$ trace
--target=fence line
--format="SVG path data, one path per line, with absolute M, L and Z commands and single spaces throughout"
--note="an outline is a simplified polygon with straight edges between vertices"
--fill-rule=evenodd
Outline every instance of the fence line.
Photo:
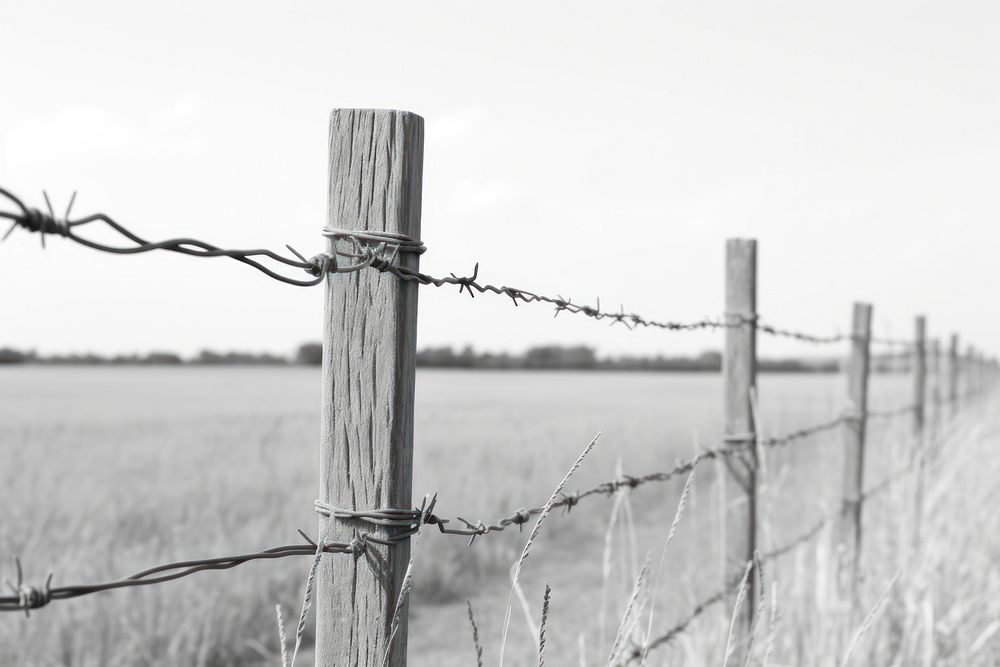
M 453 285 L 470 295 L 492 293 L 510 298 L 513 304 L 539 302 L 554 306 L 556 315 L 562 312 L 585 315 L 596 320 L 610 320 L 612 325 L 621 323 L 630 329 L 644 327 L 675 331 L 685 331 L 736 328 L 749 323 L 760 333 L 820 345 L 848 342 L 852 336 L 844 334 L 822 335 L 782 328 L 738 315 L 687 322 L 654 320 L 635 313 L 626 313 L 623 306 L 617 311 L 602 310 L 599 297 L 595 306 L 576 303 L 559 295 L 550 296 L 519 288 L 478 282 L 479 264 L 475 264 L 472 274 L 467 276 L 434 277 L 397 263 L 400 254 L 411 253 L 421 254 L 427 249 L 421 242 L 402 234 L 324 227 L 323 234 L 334 241 L 344 241 L 352 247 L 348 251 L 333 244 L 331 250 L 307 258 L 290 246 L 285 246 L 294 257 L 288 257 L 268 249 L 225 249 L 203 241 L 187 237 L 151 242 L 135 234 L 106 214 L 98 213 L 74 220 L 68 219 L 77 193 L 72 196 L 63 218 L 56 217 L 47 193 L 43 193 L 48 212 L 28 207 L 22 200 L 7 190 L 0 187 L 0 194 L 18 208 L 19 212 L 0 211 L 0 217 L 12 221 L 2 240 L 6 240 L 16 228 L 39 234 L 45 248 L 45 234 L 58 236 L 96 250 L 114 254 L 138 254 L 158 250 L 163 250 L 198 257 L 227 257 L 248 265 L 274 279 L 290 285 L 307 287 L 321 284 L 328 274 L 357 272 L 367 268 L 394 275 L 403 280 L 438 287 Z M 133 245 L 123 247 L 106 245 L 80 236 L 74 231 L 79 226 L 101 221 Z M 307 272 L 312 278 L 302 280 L 281 274 L 257 261 L 257 257 L 265 257 L 281 265 Z M 891 346 L 911 347 L 912 341 L 872 336 L 870 343 Z M 349 264 L 341 265 L 338 258 L 350 260 Z
M 683 619 L 655 639 L 649 640 L 646 649 L 650 650 L 670 642 L 685 631 L 699 617 L 715 605 L 721 602 L 738 587 L 741 578 L 738 574 L 726 586 L 700 601 Z M 823 515 L 803 533 L 782 546 L 770 550 L 756 559 L 761 564 L 771 562 L 804 546 L 817 537 L 841 517 L 848 508 L 846 505 Z M 879 482 L 861 493 L 859 500 L 862 504 L 883 493 L 893 486 L 916 468 L 918 462 L 915 456 L 908 464 L 889 474 Z M 631 654 L 631 660 L 637 659 L 642 655 L 643 647 L 636 647 Z
M 315 556 L 319 544 L 300 531 L 305 543 L 281 546 L 241 555 L 186 560 L 152 567 L 116 581 L 102 583 L 51 587 L 52 574 L 43 585 L 24 584 L 21 561 L 15 558 L 16 582 L 6 582 L 14 595 L 0 595 L 0 611 L 26 611 L 41 608 L 53 601 L 65 600 L 111 590 L 164 583 L 205 571 L 226 570 L 255 560 L 270 560 L 292 556 Z M 387 539 L 361 532 L 348 543 L 324 541 L 322 552 L 326 554 L 350 554 L 357 558 L 365 554 L 369 543 L 390 546 L 417 533 L 422 525 L 437 526 L 439 533 L 470 536 L 470 546 L 478 536 L 501 531 L 510 526 L 521 526 L 542 511 L 542 507 L 522 508 L 490 525 L 480 521 L 472 522 L 456 517 L 466 528 L 445 528 L 452 520 L 435 515 L 436 496 L 425 498 L 423 505 L 412 510 L 387 510 L 363 511 L 343 510 L 319 501 L 315 503 L 317 512 L 325 516 L 358 519 L 370 524 L 405 529 Z M 582 500 L 594 496 L 610 497 L 621 490 L 632 490 L 652 482 L 667 482 L 690 472 L 703 462 L 735 455 L 739 450 L 729 446 L 706 450 L 689 459 L 677 462 L 671 470 L 638 476 L 624 475 L 583 490 L 565 494 L 551 505 L 553 509 L 565 507 L 568 512 Z M 832 517 L 825 517 L 821 525 L 815 526 L 794 541 L 764 556 L 764 560 L 781 555 L 796 548 L 818 532 Z M 777 438 L 763 440 L 761 444 L 768 447 L 782 446 L 794 439 L 803 438 L 806 431 L 815 434 L 827 429 L 812 427 Z M 914 467 L 912 461 L 908 466 L 894 473 L 862 496 L 863 500 L 882 492 Z M 832 423 L 843 424 L 843 418 L 820 425 Z
M 188 237 L 150 243 L 103 213 L 70 220 L 75 193 L 63 217 L 56 216 L 46 193 L 47 213 L 29 207 L 3 188 L 0 195 L 19 210 L 0 214 L 12 223 L 4 240 L 18 227 L 40 235 L 43 248 L 49 234 L 110 254 L 133 254 L 162 250 L 198 257 L 230 257 L 284 283 L 303 287 L 326 283 L 321 444 L 320 528 L 318 540 L 269 549 L 255 553 L 165 564 L 110 583 L 59 587 L 26 585 L 19 560 L 12 595 L 0 596 L 0 611 L 31 611 L 53 602 L 108 590 L 163 583 L 202 571 L 228 569 L 251 561 L 309 554 L 317 565 L 317 664 L 405 665 L 407 639 L 404 572 L 409 560 L 410 538 L 425 525 L 436 525 L 439 532 L 475 538 L 525 523 L 544 508 L 520 509 L 492 524 L 435 516 L 435 497 L 410 510 L 411 485 L 417 286 L 457 286 L 459 293 L 505 295 L 513 304 L 539 302 L 567 312 L 634 328 L 649 327 L 673 331 L 724 329 L 726 338 L 723 371 L 725 390 L 723 443 L 664 472 L 622 477 L 555 500 L 555 506 L 569 510 L 584 498 L 670 480 L 710 459 L 722 459 L 747 501 L 739 504 L 730 544 L 734 564 L 770 561 L 803 546 L 839 519 L 839 537 L 854 555 L 844 566 L 856 582 L 863 505 L 925 463 L 921 444 L 907 465 L 873 486 L 864 486 L 867 421 L 913 414 L 915 439 L 922 444 L 926 401 L 925 320 L 918 320 L 913 341 L 871 336 L 871 305 L 857 304 L 850 334 L 818 335 L 762 323 L 756 307 L 756 241 L 741 239 L 727 242 L 727 287 L 724 317 L 687 322 L 653 320 L 624 310 L 612 311 L 518 288 L 478 282 L 478 263 L 470 276 L 435 277 L 419 272 L 422 173 L 423 121 L 405 111 L 335 110 L 331 116 L 330 223 L 323 229 L 327 250 L 308 259 L 288 246 L 289 256 L 265 249 L 229 250 Z M 847 456 L 842 507 L 789 543 L 758 557 L 758 454 L 760 448 L 784 446 L 843 426 Z M 852 358 L 848 366 L 850 409 L 842 416 L 776 437 L 764 438 L 758 431 L 756 413 L 757 333 L 817 345 L 850 343 Z M 866 406 L 873 344 L 903 347 L 914 356 L 914 402 L 899 409 L 872 411 Z M 960 396 L 979 395 L 987 386 L 986 359 L 971 347 L 960 360 L 957 336 L 951 336 L 948 398 L 934 405 L 951 404 L 955 416 Z M 661 645 L 682 632 L 708 608 L 732 595 L 732 584 L 725 575 L 721 591 L 698 604 L 685 619 L 651 644 Z M 105 245 L 77 233 L 82 227 L 101 222 L 124 239 L 124 246 Z M 756 581 L 749 579 L 750 598 L 736 630 L 745 637 L 752 630 Z M 306 272 L 311 277 L 299 280 L 279 271 L 284 268 Z M 322 553 L 353 555 L 354 559 L 319 559 Z M 965 392 L 958 392 L 959 375 L 966 379 Z M 344 274 L 340 280 L 327 280 L 328 274 Z M 399 280 L 379 280 L 386 273 Z

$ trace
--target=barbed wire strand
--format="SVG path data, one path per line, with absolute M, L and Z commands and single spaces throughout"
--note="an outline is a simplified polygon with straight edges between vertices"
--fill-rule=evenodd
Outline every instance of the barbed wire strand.
M 14 595 L 0 596 L 0 611 L 31 611 L 45 606 L 51 602 L 115 589 L 164 583 L 202 571 L 229 569 L 250 561 L 305 555 L 319 556 L 328 553 L 362 555 L 368 542 L 390 546 L 410 538 L 424 525 L 436 525 L 440 533 L 468 536 L 470 547 L 478 536 L 502 531 L 511 526 L 521 526 L 543 511 L 542 507 L 522 508 L 494 523 L 472 522 L 458 516 L 454 521 L 434 515 L 437 494 L 424 497 L 421 506 L 413 509 L 348 510 L 335 507 L 317 500 L 314 505 L 317 512 L 326 516 L 399 531 L 383 537 L 357 532 L 349 543 L 323 542 L 322 548 L 301 531 L 305 544 L 281 546 L 249 554 L 175 562 L 147 569 L 121 580 L 97 584 L 51 587 L 51 573 L 43 586 L 24 585 L 21 561 L 15 558 L 16 582 L 6 582 Z M 599 484 L 586 490 L 564 495 L 553 503 L 552 508 L 566 507 L 568 512 L 583 499 L 597 495 L 611 496 L 623 488 L 634 489 L 651 482 L 666 482 L 691 471 L 704 461 L 741 454 L 750 445 L 746 436 L 735 436 L 735 441 L 724 446 L 706 450 L 687 460 L 679 460 L 671 470 L 639 476 L 625 475 Z M 829 429 L 845 421 L 845 416 L 834 420 L 796 431 L 781 437 L 764 439 L 761 444 L 772 447 L 784 445 Z M 861 502 L 882 492 L 915 466 L 915 459 L 862 495 Z M 910 410 L 896 409 L 881 412 L 881 416 L 889 417 L 904 414 Z M 799 539 L 804 542 L 823 528 L 819 523 Z M 465 527 L 447 527 L 456 520 Z M 785 547 L 788 551 L 798 545 L 794 543 Z
M 397 509 L 353 510 L 335 507 L 323 501 L 315 500 L 314 507 L 319 514 L 339 520 L 401 530 L 384 538 L 368 537 L 369 541 L 385 544 L 397 543 L 417 533 L 422 525 L 435 525 L 442 534 L 470 536 L 470 545 L 480 536 L 502 531 L 512 526 L 521 527 L 543 511 L 543 507 L 520 508 L 492 523 L 479 520 L 473 522 L 459 516 L 454 519 L 442 518 L 434 513 L 437 501 L 437 494 L 425 497 L 421 506 L 413 509 Z M 624 488 L 634 489 L 653 482 L 666 482 L 691 471 L 704 461 L 735 456 L 748 447 L 755 435 L 727 435 L 727 445 L 704 451 L 687 460 L 678 460 L 672 469 L 640 476 L 626 475 L 599 484 L 586 490 L 564 495 L 554 503 L 553 508 L 566 507 L 568 512 L 583 499 L 596 495 L 610 496 Z M 794 431 L 782 436 L 762 439 L 761 444 L 768 447 L 779 447 L 830 430 L 852 419 L 845 415 L 826 422 Z M 908 413 L 910 408 L 880 412 L 878 416 L 887 418 Z M 450 527 L 458 522 L 465 527 Z
M 756 316 L 729 316 L 724 320 L 708 318 L 691 322 L 658 321 L 633 313 L 626 313 L 622 305 L 618 311 L 601 310 L 599 298 L 596 306 L 582 305 L 560 295 L 549 296 L 523 289 L 478 283 L 479 264 L 475 264 L 472 275 L 436 278 L 395 262 L 400 253 L 422 254 L 426 249 L 423 243 L 401 234 L 324 227 L 323 234 L 332 239 L 337 250 L 333 253 L 319 253 L 308 259 L 290 246 L 286 246 L 292 257 L 266 249 L 225 249 L 194 238 L 176 238 L 158 242 L 151 242 L 135 234 L 106 214 L 98 213 L 71 220 L 70 215 L 76 196 L 74 192 L 63 217 L 57 217 L 47 194 L 43 192 L 48 212 L 29 207 L 20 199 L 1 187 L 0 194 L 17 208 L 18 212 L 0 211 L 0 218 L 11 220 L 11 225 L 3 237 L 4 241 L 18 227 L 40 235 L 43 248 L 47 234 L 68 239 L 86 247 L 113 254 L 136 254 L 162 250 L 198 257 L 228 257 L 248 265 L 276 280 L 290 285 L 307 287 L 321 284 L 328 273 L 347 273 L 370 268 L 395 275 L 400 279 L 438 287 L 454 285 L 471 296 L 488 292 L 510 298 L 514 304 L 540 302 L 554 306 L 556 316 L 562 312 L 585 315 L 596 320 L 610 320 L 612 325 L 621 323 L 630 329 L 648 327 L 674 331 L 686 331 L 738 327 L 750 323 L 761 333 L 817 344 L 829 344 L 852 340 L 852 335 L 823 336 L 794 331 L 759 322 Z M 101 222 L 130 243 L 124 246 L 111 246 L 79 235 L 76 230 L 82 226 Z M 278 272 L 262 263 L 265 258 L 281 266 L 304 271 L 312 277 L 306 279 L 297 279 Z M 897 345 L 910 345 L 909 341 L 870 338 L 870 342 Z M 350 250 L 340 249 L 336 242 L 344 242 L 351 246 Z M 339 258 L 353 261 L 342 266 Z
M 247 554 L 182 561 L 161 565 L 147 569 L 120 580 L 96 584 L 51 587 L 52 575 L 48 576 L 45 584 L 41 586 L 31 586 L 24 583 L 20 559 L 14 559 L 17 576 L 16 582 L 5 582 L 14 594 L 0 597 L 0 611 L 28 611 L 43 607 L 53 601 L 69 599 L 115 589 L 153 585 L 171 581 L 203 571 L 228 569 L 256 560 L 269 560 L 293 556 L 315 555 L 318 545 L 302 534 L 308 543 L 275 547 Z M 361 555 L 365 550 L 365 536 L 361 535 L 347 543 L 324 543 L 322 553 Z
M 137 254 L 158 250 L 162 250 L 200 257 L 228 257 L 248 265 L 276 280 L 296 286 L 310 286 L 319 284 L 325 279 L 326 273 L 336 270 L 329 257 L 320 254 L 308 261 L 293 249 L 288 247 L 294 258 L 284 256 L 267 249 L 229 250 L 192 238 L 178 238 L 157 242 L 151 242 L 133 233 L 107 215 L 99 213 L 73 220 L 69 218 L 76 195 L 71 198 L 63 218 L 56 218 L 47 194 L 45 194 L 48 213 L 27 206 L 18 198 L 5 189 L 0 188 L 0 194 L 19 209 L 18 214 L 0 210 L 0 217 L 13 222 L 1 240 L 6 240 L 17 227 L 40 234 L 44 249 L 46 234 L 62 237 L 96 250 L 114 254 Z M 75 231 L 81 226 L 101 222 L 133 245 L 111 246 L 81 236 Z M 303 270 L 313 275 L 311 279 L 301 280 L 282 275 L 264 265 L 257 258 L 266 258 L 290 268 Z

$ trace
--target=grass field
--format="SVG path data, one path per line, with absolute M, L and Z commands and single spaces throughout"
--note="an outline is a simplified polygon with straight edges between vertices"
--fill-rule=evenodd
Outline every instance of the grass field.
M 243 552 L 299 541 L 295 528 L 315 533 L 319 375 L 314 369 L 100 368 L 0 368 L 0 575 L 13 577 L 9 558 L 19 554 L 32 581 L 54 572 L 56 585 L 113 579 L 170 560 Z M 605 436 L 569 486 L 578 489 L 615 477 L 616 466 L 635 475 L 664 469 L 719 439 L 721 390 L 717 377 L 706 375 L 420 371 L 418 378 L 414 495 L 437 491 L 440 515 L 489 520 L 544 500 L 580 451 L 599 429 Z M 903 572 L 850 664 L 996 664 L 1000 606 L 993 558 L 997 553 L 995 501 L 997 422 L 984 411 L 966 411 L 962 420 L 940 427 L 943 456 L 930 467 L 923 548 L 912 549 L 913 483 L 907 479 L 866 508 L 864 606 L 874 605 L 898 569 Z M 25 618 L 17 613 L 0 616 L 0 665 L 155 666 L 281 665 L 273 605 L 282 603 L 287 620 L 297 615 L 309 558 L 257 563 L 144 589 L 111 592 L 52 605 Z M 554 590 L 547 635 L 547 665 L 604 665 L 637 572 L 649 551 L 656 565 L 684 480 L 641 488 L 617 501 L 596 497 L 548 520 L 521 580 L 537 623 L 545 582 Z M 475 665 L 465 600 L 474 606 L 488 664 L 496 664 L 511 567 L 528 534 L 510 530 L 466 544 L 461 538 L 425 532 L 415 547 L 410 653 L 412 665 Z M 772 665 L 839 665 L 861 619 L 850 617 L 830 580 L 835 558 L 826 532 L 767 571 L 777 605 L 775 632 L 762 625 L 758 649 Z M 712 465 L 698 471 L 689 504 L 655 593 L 652 636 L 667 628 L 721 581 L 719 491 Z M 776 546 L 800 533 L 836 504 L 842 475 L 837 432 L 775 452 L 768 458 L 765 540 Z M 777 434 L 830 418 L 843 408 L 844 378 L 837 376 L 764 376 L 759 395 L 765 434 Z M 721 606 L 704 615 L 687 633 L 650 656 L 649 664 L 721 665 L 729 614 Z M 914 448 L 906 418 L 871 429 L 868 468 L 872 482 L 898 467 Z M 516 608 L 504 664 L 536 664 L 534 638 Z M 905 378 L 878 378 L 873 407 L 893 407 L 910 402 Z

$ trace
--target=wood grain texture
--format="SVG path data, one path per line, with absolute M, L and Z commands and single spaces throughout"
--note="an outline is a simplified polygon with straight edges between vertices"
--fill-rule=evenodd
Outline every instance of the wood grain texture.
M 332 275 L 327 279 L 325 304 L 320 465 L 320 499 L 348 509 L 411 508 L 413 421 L 417 309 L 417 285 L 374 270 L 363 271 Z M 334 109 L 330 118 L 329 225 L 337 228 L 394 232 L 420 238 L 423 120 L 414 114 L 399 111 Z M 327 556 L 318 571 L 316 665 L 325 667 L 354 665 L 379 666 L 385 657 L 394 610 L 410 553 L 408 540 L 391 547 L 369 544 L 365 557 Z M 333 541 L 350 541 L 354 532 L 386 535 L 370 525 L 337 520 L 329 529 L 322 519 L 319 531 Z M 388 664 L 397 667 L 406 664 L 407 626 L 405 609 Z M 401 253 L 398 261 L 416 270 L 419 256 Z
M 751 397 L 756 387 L 757 360 L 756 353 L 756 327 L 751 323 L 757 314 L 756 291 L 757 257 L 755 239 L 728 239 L 726 245 L 726 288 L 725 303 L 727 320 L 734 321 L 740 317 L 744 323 L 739 326 L 726 328 L 723 364 L 724 396 L 724 431 L 727 436 L 756 434 Z M 746 497 L 746 502 L 733 502 L 727 510 L 726 578 L 742 573 L 757 547 L 757 517 L 758 499 L 755 449 L 750 447 L 730 465 L 731 498 Z M 742 638 L 749 633 L 756 604 L 754 577 L 750 578 L 749 598 L 742 609 L 737 625 L 739 634 L 734 635 L 734 645 L 742 645 Z M 735 594 L 727 605 L 730 613 L 734 607 Z
M 843 583 L 856 593 L 858 580 L 858 569 L 861 545 L 862 507 L 860 500 L 863 492 L 865 459 L 865 446 L 870 368 L 870 348 L 872 305 L 856 302 L 853 307 L 850 351 L 847 364 L 848 402 L 847 410 L 850 418 L 846 421 L 844 431 L 845 436 L 843 490 L 843 512 L 838 533 L 838 541 L 842 550 L 844 570 Z

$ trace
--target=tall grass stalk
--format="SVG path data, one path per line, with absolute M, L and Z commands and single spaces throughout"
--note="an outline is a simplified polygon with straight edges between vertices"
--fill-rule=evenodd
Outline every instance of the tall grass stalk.
M 506 642 L 509 628 L 514 590 L 519 580 L 522 569 L 530 553 L 530 548 L 539 535 L 542 524 L 551 512 L 552 507 L 565 487 L 569 480 L 582 464 L 584 460 L 600 439 L 602 433 L 598 432 L 581 453 L 560 482 L 556 487 L 540 513 L 531 531 L 520 556 L 513 570 L 511 588 L 506 606 L 498 665 L 502 667 Z
M 626 647 L 628 638 L 632 635 L 648 599 L 647 593 L 648 583 L 649 558 L 647 557 L 634 583 L 632 592 L 627 603 L 607 661 L 608 667 L 613 667 L 619 663 Z
M 854 635 L 841 663 L 841 667 L 847 667 L 853 654 L 860 644 L 863 638 L 874 622 L 879 612 L 888 598 L 896 582 L 901 575 L 901 571 L 897 571 L 891 580 L 883 594 L 877 600 Z
M 667 550 L 676 533 L 692 490 L 696 467 L 691 470 L 686 478 L 673 519 L 669 528 L 662 548 L 656 576 L 651 593 L 651 599 L 646 632 L 640 660 L 640 666 L 645 664 L 648 653 L 650 640 L 652 636 L 652 629 L 655 607 L 655 602 L 665 562 Z
M 386 651 L 382 663 L 383 667 L 387 664 L 391 653 L 393 643 L 399 628 L 402 616 L 402 611 L 409 597 L 413 584 L 412 584 L 414 564 L 414 557 L 417 547 L 417 538 L 414 537 L 411 553 L 394 610 L 390 632 L 386 645 Z
M 474 646 L 476 653 L 477 667 L 483 667 L 483 648 L 480 642 L 479 631 L 478 626 L 475 620 L 473 609 L 471 602 L 467 600 L 468 617 L 471 627 Z
M 541 621 L 539 626 L 538 641 L 538 667 L 544 667 L 544 653 L 546 640 L 545 635 L 546 628 L 549 612 L 551 596 L 551 586 L 546 582 L 543 603 Z
M 289 660 L 287 652 L 287 640 L 281 606 L 280 604 L 276 604 L 275 607 L 279 635 L 281 663 L 282 667 L 289 667 Z
M 541 648 L 538 645 L 538 637 L 540 633 L 539 625 L 535 623 L 531 612 L 530 605 L 519 581 L 516 581 L 512 584 L 522 610 L 528 628 L 529 636 L 535 638 L 536 644 L 536 652 Z
M 598 611 L 598 632 L 599 642 L 603 643 L 608 638 L 607 631 L 607 609 L 610 587 L 610 580 L 613 564 L 614 533 L 626 498 L 627 489 L 623 487 L 615 491 L 612 501 L 609 519 L 605 530 L 603 543 L 601 567 L 602 585 L 600 603 Z M 620 457 L 616 463 L 615 476 L 620 479 L 624 473 Z
M 733 650 L 732 642 L 738 617 L 746 597 L 749 581 L 754 565 L 754 561 L 749 561 L 746 566 L 745 571 L 739 583 L 737 594 L 730 621 L 728 634 L 723 657 L 722 667 L 726 667 Z

